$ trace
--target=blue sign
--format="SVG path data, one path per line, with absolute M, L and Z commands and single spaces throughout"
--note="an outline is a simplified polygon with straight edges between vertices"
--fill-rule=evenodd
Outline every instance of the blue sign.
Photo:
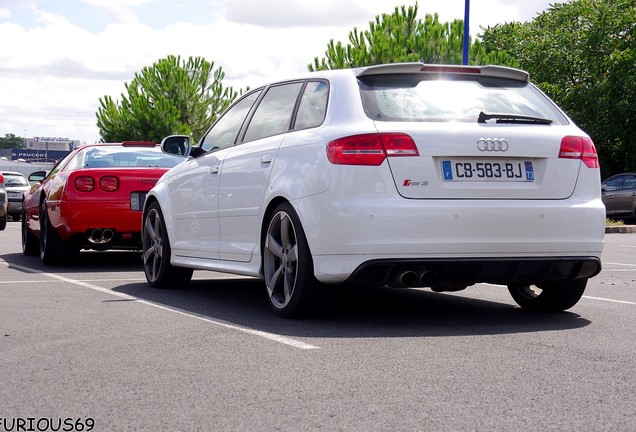
M 70 152 L 61 150 L 39 150 L 19 148 L 11 148 L 11 158 L 13 162 L 21 159 L 27 162 L 50 162 L 55 163 L 64 157 Z

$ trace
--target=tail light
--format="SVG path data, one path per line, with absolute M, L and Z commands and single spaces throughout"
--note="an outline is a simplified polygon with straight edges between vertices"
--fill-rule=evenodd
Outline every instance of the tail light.
M 581 159 L 585 165 L 590 168 L 600 168 L 597 152 L 595 146 L 590 138 L 579 136 L 566 136 L 562 139 L 559 154 L 559 158 L 572 159 Z
M 112 192 L 118 190 L 119 186 L 119 181 L 117 177 L 113 176 L 103 176 L 105 177 L 101 177 L 99 181 L 100 189 L 106 192 Z
M 0 184 L 3 184 L 5 182 L 4 177 L 1 172 L 0 175 Z
M 372 134 L 364 134 L 345 137 L 332 141 L 327 145 L 327 157 L 332 164 L 379 166 L 388 157 L 420 156 L 414 141 L 409 135 L 402 133 L 374 133 Z
M 92 192 L 95 188 L 95 181 L 92 177 L 88 176 L 80 176 L 75 179 L 74 183 L 75 189 L 81 192 Z M 100 189 L 106 192 L 111 192 L 115 191 L 119 189 L 119 179 L 114 176 L 104 176 L 99 179 L 99 185 Z
M 81 192 L 91 192 L 94 188 L 94 180 L 92 177 L 86 176 L 80 176 L 75 179 L 74 183 L 75 189 Z

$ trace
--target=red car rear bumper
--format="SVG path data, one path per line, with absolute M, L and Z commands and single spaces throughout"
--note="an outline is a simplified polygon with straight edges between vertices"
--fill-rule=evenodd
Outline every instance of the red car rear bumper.
M 140 233 L 142 212 L 131 210 L 129 201 L 68 201 L 66 202 L 49 202 L 49 215 L 51 223 L 60 237 L 65 240 L 76 234 L 84 234 L 95 229 L 111 229 L 118 233 Z

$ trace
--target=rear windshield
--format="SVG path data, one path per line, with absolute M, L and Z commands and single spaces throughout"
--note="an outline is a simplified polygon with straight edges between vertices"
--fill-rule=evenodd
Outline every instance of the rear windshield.
M 389 75 L 369 75 L 358 77 L 362 101 L 367 116 L 374 120 L 381 121 L 436 122 L 458 121 L 463 122 L 477 122 L 480 112 L 513 114 L 551 119 L 554 124 L 568 124 L 567 120 L 548 98 L 547 98 L 531 84 L 503 78 L 485 77 L 445 77 L 417 74 L 393 74 Z
M 95 168 L 115 168 L 138 167 L 159 167 L 170 168 L 175 166 L 185 159 L 181 156 L 170 155 L 162 152 L 159 146 L 150 147 L 134 146 L 129 147 L 119 146 L 90 146 L 78 152 L 68 164 L 64 167 L 64 171 L 69 171 L 78 169 Z
M 11 174 L 5 173 L 4 176 L 5 180 L 5 184 L 7 187 L 24 186 L 29 186 L 29 182 L 27 180 L 23 175 L 15 174 Z

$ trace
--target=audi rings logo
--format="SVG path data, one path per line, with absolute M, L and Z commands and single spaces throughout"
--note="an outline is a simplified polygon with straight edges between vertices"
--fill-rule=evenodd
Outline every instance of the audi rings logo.
M 482 138 L 477 141 L 477 146 L 478 150 L 482 151 L 497 152 L 504 152 L 508 150 L 509 146 L 508 142 L 504 139 L 492 138 L 494 139 L 488 138 Z

